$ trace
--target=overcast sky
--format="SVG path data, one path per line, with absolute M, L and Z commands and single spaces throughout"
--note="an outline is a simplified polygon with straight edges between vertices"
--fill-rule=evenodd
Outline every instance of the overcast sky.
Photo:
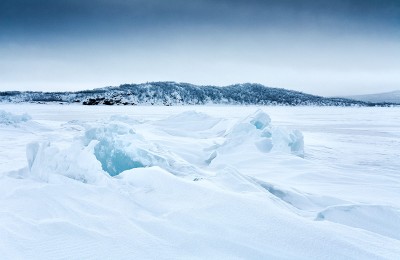
M 261 83 L 268 86 L 281 87 L 327 96 L 373 93 L 400 89 L 400 1 L 396 0 L 262 0 L 61 0 L 0 0 L 0 90 L 71 90 L 88 89 L 126 83 L 141 83 L 151 81 L 173 81 L 207 85 L 225 85 L 247 82 Z

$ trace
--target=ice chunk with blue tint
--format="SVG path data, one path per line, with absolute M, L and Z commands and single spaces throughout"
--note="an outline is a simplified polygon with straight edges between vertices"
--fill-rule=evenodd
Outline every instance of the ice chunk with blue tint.
M 94 154 L 102 166 L 102 169 L 112 176 L 114 176 L 126 170 L 143 167 L 152 166 L 165 163 L 165 159 L 157 155 L 151 151 L 152 145 L 139 135 L 127 124 L 120 122 L 113 122 L 101 126 L 95 127 L 86 131 L 84 138 L 84 143 L 88 143 L 96 139 L 98 142 L 94 149 Z
M 260 110 L 257 110 L 253 116 L 251 116 L 251 118 L 250 123 L 256 127 L 257 129 L 261 130 L 265 128 L 270 124 L 271 120 L 268 114 Z

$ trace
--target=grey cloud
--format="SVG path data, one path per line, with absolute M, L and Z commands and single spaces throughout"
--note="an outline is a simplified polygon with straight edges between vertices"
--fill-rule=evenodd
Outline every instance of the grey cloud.
M 334 1 L 316 0 L 169 0 L 91 0 L 1 0 L 0 5 L 0 70 L 2 74 L 0 81 L 0 90 L 15 88 L 20 89 L 39 88 L 87 88 L 124 83 L 160 80 L 188 81 L 193 83 L 225 85 L 240 82 L 253 82 L 302 90 L 320 94 L 340 94 L 333 91 L 359 91 L 363 87 L 368 87 L 369 93 L 374 86 L 388 90 L 400 84 L 400 77 L 392 72 L 400 70 L 400 49 L 398 45 L 400 38 L 400 2 L 393 0 L 338 0 Z

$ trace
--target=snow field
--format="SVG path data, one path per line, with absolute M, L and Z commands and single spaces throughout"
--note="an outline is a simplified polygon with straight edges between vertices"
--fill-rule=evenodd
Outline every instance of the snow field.
M 199 107 L 180 107 L 88 108 L 77 106 L 7 106 L 0 107 L 8 117 L 17 118 L 19 114 L 29 112 L 32 118 L 0 125 L 1 142 L 0 165 L 0 252 L 6 259 L 88 258 L 149 259 L 224 258 L 259 259 L 263 258 L 300 259 L 318 258 L 347 259 L 396 259 L 400 254 L 399 174 L 397 164 L 400 119 L 395 108 L 387 108 L 386 118 L 372 120 L 371 110 L 354 108 L 328 108 L 319 114 L 309 108 Z

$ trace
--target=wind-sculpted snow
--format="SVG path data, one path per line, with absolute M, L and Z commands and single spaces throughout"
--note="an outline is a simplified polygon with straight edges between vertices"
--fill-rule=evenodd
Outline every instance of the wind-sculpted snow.
M 378 205 L 346 204 L 344 205 L 337 205 L 329 207 L 318 213 L 316 220 L 320 220 L 321 221 L 326 220 L 350 226 L 357 228 L 361 228 L 385 236 L 400 240 L 400 209 L 397 209 L 390 206 Z
M 353 108 L 342 112 L 328 110 L 310 118 L 311 110 L 294 110 L 246 107 L 196 107 L 188 111 L 185 107 L 132 108 L 68 106 L 32 106 L 18 109 L 14 106 L 4 107 L 20 114 L 28 110 L 33 118 L 19 127 L 0 127 L 0 254 L 3 259 L 259 259 L 397 259 L 400 254 L 399 222 L 400 218 L 398 160 L 396 149 L 389 157 L 390 148 L 397 149 L 400 138 L 396 133 L 400 126 L 397 109 L 390 117 L 397 125 L 381 127 L 374 111 Z M 375 156 L 372 162 L 369 156 L 360 157 L 342 156 L 349 150 L 358 156 L 368 153 Z M 344 123 L 362 119 L 357 127 L 367 129 L 353 134 L 358 128 Z M 390 163 L 389 167 L 382 163 L 375 168 L 368 166 L 379 162 Z M 379 135 L 370 136 L 379 127 Z M 375 127 L 368 128 L 372 118 Z M 357 117 L 342 118 L 357 113 Z
M 26 113 L 25 113 L 21 115 L 16 115 L 12 113 L 7 112 L 2 110 L 0 110 L 0 125 L 14 125 L 31 120 L 31 116 Z
M 256 148 L 260 153 L 279 152 L 291 153 L 303 157 L 304 155 L 304 142 L 302 133 L 297 130 L 289 130 L 279 127 L 274 127 L 271 123 L 270 117 L 265 113 L 259 110 L 240 121 L 230 128 L 226 130 L 225 141 L 220 145 L 216 145 L 214 150 L 206 161 L 207 163 L 211 163 L 215 159 L 222 156 L 222 162 L 223 161 L 232 154 L 234 155 L 239 151 L 253 152 L 257 153 Z
M 202 172 L 196 166 L 169 152 L 159 144 L 148 141 L 125 122 L 138 123 L 126 117 L 111 116 L 110 121 L 98 123 L 93 126 L 86 126 L 83 137 L 74 140 L 69 148 L 61 150 L 49 143 L 33 143 L 27 146 L 27 155 L 29 168 L 32 174 L 47 181 L 49 173 L 55 173 L 86 182 L 94 183 L 101 172 L 97 166 L 101 164 L 102 170 L 111 176 L 115 176 L 127 170 L 155 166 L 159 166 L 178 175 L 195 174 L 194 178 Z M 230 149 L 241 149 L 240 144 L 253 146 L 264 153 L 274 150 L 303 156 L 303 137 L 299 131 L 288 132 L 279 128 L 270 126 L 271 120 L 267 114 L 258 110 L 254 115 L 249 116 L 238 123 L 231 129 L 226 129 L 225 142 L 213 152 L 212 159 L 205 160 L 209 163 L 219 154 Z M 167 122 L 173 122 L 180 130 L 195 136 L 197 132 L 210 134 L 210 129 L 213 129 L 221 120 L 204 114 L 190 111 L 153 123 L 170 133 L 171 129 L 166 126 Z M 192 169 L 185 173 L 184 169 Z M 77 124 L 74 120 L 71 124 Z M 95 171 L 89 171 L 92 167 Z
M 48 182 L 54 180 L 58 175 L 63 176 L 85 183 L 97 183 L 105 180 L 101 166 L 99 161 L 97 161 L 94 155 L 94 148 L 98 143 L 94 141 L 87 146 L 82 146 L 79 142 L 74 142 L 68 149 L 61 149 L 49 143 L 32 143 L 27 146 L 27 156 L 29 171 L 29 175 L 36 179 Z
M 167 118 L 153 123 L 157 128 L 158 126 L 161 130 L 173 136 L 181 136 L 194 137 L 205 139 L 219 135 L 221 135 L 226 129 L 225 123 L 223 119 L 210 116 L 206 114 L 193 111 L 187 111 L 176 115 L 173 115 Z

